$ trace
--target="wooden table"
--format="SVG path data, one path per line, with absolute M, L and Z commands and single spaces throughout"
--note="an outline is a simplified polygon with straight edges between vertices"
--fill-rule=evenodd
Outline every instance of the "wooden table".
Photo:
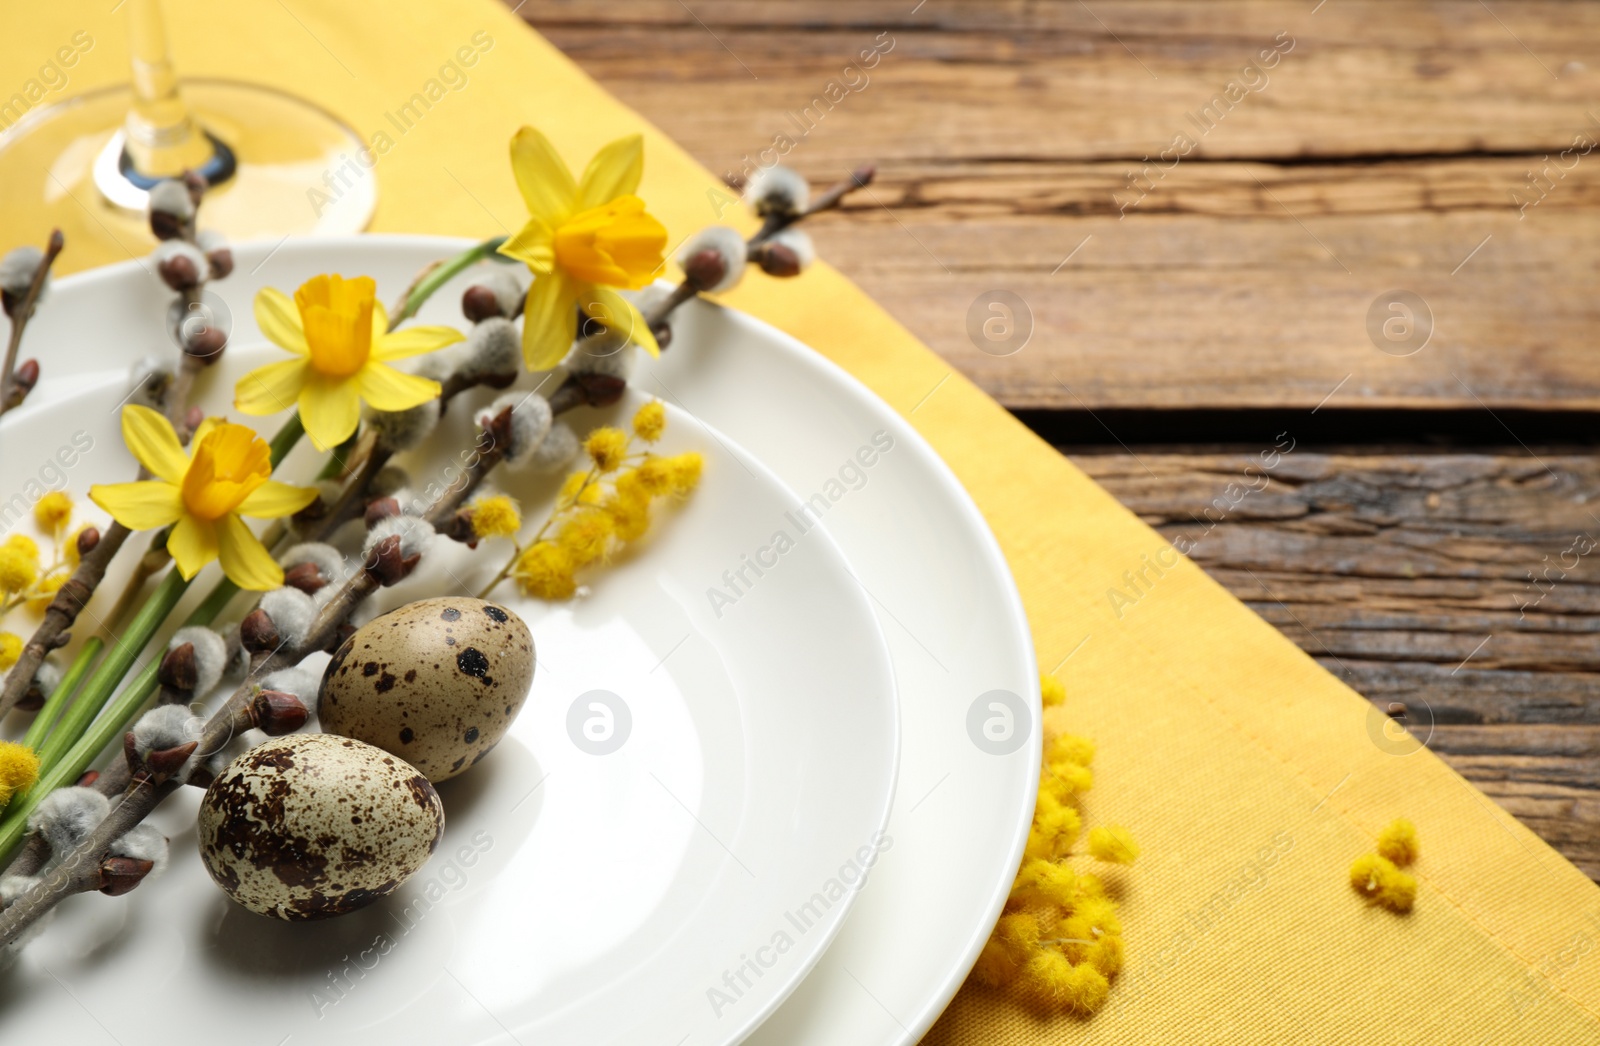
M 820 183 L 870 158 L 882 174 L 847 220 L 817 223 L 820 250 L 936 351 L 1004 403 L 1165 535 L 1193 540 L 1195 560 L 1356 690 L 1404 720 L 1452 765 L 1588 873 L 1600 878 L 1600 647 L 1600 461 L 1600 356 L 1592 346 L 1600 253 L 1600 107 L 1600 7 L 1567 3 L 1384 0 L 1000 2 L 996 0 L 613 0 L 600 4 L 525 0 L 519 12 L 607 86 L 716 171 L 735 172 L 775 144 L 787 162 Z M 1292 446 L 1269 472 L 1259 469 L 1261 451 Z

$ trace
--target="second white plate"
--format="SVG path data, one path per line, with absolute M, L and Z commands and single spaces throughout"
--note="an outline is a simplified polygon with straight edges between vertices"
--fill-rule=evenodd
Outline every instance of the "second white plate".
M 316 924 L 284 924 L 245 912 L 210 884 L 194 850 L 194 794 L 170 802 L 156 817 L 174 843 L 171 871 L 125 898 L 75 897 L 0 983 L 0 1020 L 19 1041 L 29 1033 L 96 1042 L 106 1021 L 124 1046 L 212 1042 L 219 1028 L 254 1029 L 264 1043 L 486 1043 L 511 1033 L 522 1042 L 618 1046 L 657 1041 L 712 1046 L 739 1042 L 784 999 L 822 955 L 881 857 L 898 756 L 895 687 L 886 646 L 868 601 L 833 542 L 820 529 L 760 578 L 743 565 L 771 540 L 773 522 L 794 508 L 794 495 L 753 457 L 673 408 L 663 451 L 699 450 L 707 459 L 702 487 L 679 509 L 662 509 L 650 536 L 593 578 L 592 593 L 571 603 L 545 604 L 502 584 L 493 597 L 523 615 L 535 637 L 539 663 L 529 702 L 491 758 L 440 788 L 449 824 L 436 856 L 396 894 L 350 916 Z M 0 489 L 23 489 L 42 455 L 86 432 L 93 444 L 70 471 L 71 490 L 131 478 L 136 466 L 116 435 L 121 383 L 113 378 L 29 405 L 3 419 Z M 494 574 L 509 546 L 491 541 L 474 551 L 440 538 L 416 575 L 376 596 L 368 615 L 425 596 L 472 594 Z M 406 459 L 418 489 L 447 476 L 456 448 L 470 446 L 469 409 L 449 410 L 432 445 L 439 449 Z M 240 344 L 206 378 L 201 403 L 222 414 L 234 380 L 274 355 L 240 331 Z M 496 475 L 535 522 L 553 494 L 552 478 Z M 706 596 L 732 570 L 751 581 L 730 613 Z M 124 1020 L 171 997 L 184 1019 Z M 285 462 L 284 475 L 303 479 L 315 466 L 304 444 Z M 635 393 L 611 412 L 622 422 L 649 397 Z M 70 307 L 81 284 L 63 280 L 55 307 Z M 195 585 L 190 602 L 214 580 L 214 567 Z M 128 320 L 102 315 L 107 330 Z

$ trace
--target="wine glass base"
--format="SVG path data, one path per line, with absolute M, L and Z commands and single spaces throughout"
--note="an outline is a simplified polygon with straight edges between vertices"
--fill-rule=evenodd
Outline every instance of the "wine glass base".
M 376 157 L 355 133 L 320 108 L 268 87 L 218 80 L 184 80 L 182 94 L 201 126 L 235 153 L 236 174 L 208 192 L 200 224 L 237 240 L 304 234 L 346 234 L 363 230 L 371 220 L 377 199 Z M 30 112 L 0 136 L 0 229 L 5 229 L 5 248 L 22 243 L 42 243 L 52 228 L 61 227 L 69 245 L 71 269 L 144 254 L 155 245 L 143 212 L 144 190 L 116 172 L 124 121 L 133 100 L 127 87 L 93 92 Z
M 162 179 L 139 173 L 126 147 L 127 137 L 125 130 L 118 130 L 100 152 L 94 164 L 93 177 L 96 186 L 107 201 L 125 209 L 141 213 L 147 210 L 149 190 Z M 233 178 L 237 173 L 237 158 L 227 143 L 208 132 L 204 132 L 213 149 L 210 160 L 194 171 L 206 180 L 208 185 L 219 186 Z

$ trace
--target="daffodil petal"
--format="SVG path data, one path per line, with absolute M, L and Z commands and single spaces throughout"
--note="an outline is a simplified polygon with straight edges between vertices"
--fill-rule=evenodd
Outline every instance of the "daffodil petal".
M 360 403 L 359 384 L 357 377 L 338 378 L 312 373 L 301 390 L 298 402 L 300 415 L 308 435 L 318 450 L 327 450 L 341 443 L 355 431 L 359 422 Z
M 577 207 L 581 210 L 600 206 L 618 197 L 635 193 L 641 179 L 643 167 L 643 153 L 642 136 L 634 134 L 609 143 L 592 157 L 579 183 Z
M 235 510 L 240 514 L 256 518 L 277 518 L 295 513 L 311 504 L 318 496 L 316 488 L 303 488 L 268 479 L 244 498 Z
M 184 515 L 173 528 L 167 539 L 167 550 L 172 556 L 181 576 L 186 580 L 192 579 L 206 565 L 218 557 L 217 538 L 213 523 L 200 520 L 192 516 Z
M 554 266 L 554 232 L 550 225 L 536 217 L 532 217 L 525 226 L 498 248 L 498 253 L 524 262 L 537 274 L 548 273 Z
M 189 446 L 198 448 L 201 440 L 205 439 L 207 434 L 219 425 L 225 425 L 229 422 L 227 418 L 207 418 L 201 422 L 189 436 Z
M 439 396 L 442 388 L 438 382 L 402 372 L 383 363 L 374 361 L 367 364 L 358 377 L 361 397 L 374 409 L 382 411 L 397 411 L 410 409 Z
M 559 364 L 571 347 L 577 331 L 576 288 L 563 273 L 557 271 L 533 280 L 526 300 L 523 327 L 523 352 L 525 363 L 531 371 L 549 370 Z
M 514 135 L 510 146 L 511 162 L 519 190 L 531 215 L 552 226 L 558 224 L 573 211 L 578 189 L 569 168 L 546 137 L 534 127 L 525 126 Z
M 370 359 L 381 361 L 393 360 L 428 353 L 464 340 L 464 335 L 456 329 L 443 326 L 419 326 L 406 328 L 382 336 L 374 341 Z
M 267 287 L 260 290 L 254 299 L 254 313 L 258 326 L 266 337 L 280 347 L 301 356 L 309 356 L 309 350 L 298 309 L 290 297 L 276 288 Z
M 264 366 L 247 373 L 235 387 L 235 408 L 249 415 L 268 415 L 294 407 L 311 366 L 305 359 L 289 359 Z
M 121 428 L 124 441 L 135 458 L 150 472 L 171 484 L 181 483 L 189 465 L 189 459 L 168 419 L 159 412 L 141 405 L 127 405 L 121 414 Z
M 222 568 L 226 576 L 242 589 L 253 591 L 269 591 L 283 585 L 283 571 L 270 554 L 237 514 L 229 513 L 217 521 L 217 546 Z
M 372 306 L 372 333 L 371 344 L 376 346 L 380 340 L 388 331 L 388 316 L 387 311 L 383 304 L 374 296 Z
M 659 357 L 660 350 L 657 342 L 642 314 L 632 303 L 613 288 L 601 285 L 593 285 L 586 288 L 585 310 L 613 329 L 625 331 L 630 339 L 641 346 L 654 357 Z
M 142 481 L 127 483 L 91 486 L 88 493 L 91 500 L 129 530 L 146 530 L 171 524 L 183 514 L 181 487 L 162 481 Z

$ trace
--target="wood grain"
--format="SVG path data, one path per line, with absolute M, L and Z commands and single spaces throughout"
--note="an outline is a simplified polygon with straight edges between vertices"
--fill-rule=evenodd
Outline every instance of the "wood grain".
M 881 162 L 882 180 L 849 217 L 817 225 L 822 251 L 932 347 L 1010 407 L 1077 409 L 1318 405 L 1341 381 L 1337 407 L 1600 407 L 1600 360 L 1586 342 L 1600 315 L 1587 283 L 1599 264 L 1600 155 L 1567 157 L 1567 172 L 1551 167 L 1579 134 L 1600 133 L 1590 109 L 1600 71 L 1600 7 L 1562 3 L 1329 2 L 1319 9 L 1271 3 L 890 3 L 625 0 L 604 6 L 529 0 L 520 12 L 602 81 L 716 171 L 734 171 L 784 133 L 795 141 L 783 159 L 822 182 L 868 157 Z M 1401 358 L 1378 350 L 1368 332 L 1368 310 L 1394 288 L 1419 293 L 1432 313 L 1432 337 L 1422 351 Z M 981 293 L 1001 288 L 1023 297 L 1034 333 L 1022 352 L 997 358 L 968 335 L 968 311 Z M 1257 85 L 1203 135 L 1192 118 L 1232 82 Z M 1164 173 L 1150 169 L 1142 199 L 1128 183 L 1183 132 L 1195 145 Z M 1276 40 L 1294 42 L 1270 70 L 1245 68 Z M 862 49 L 891 43 L 872 69 L 846 70 Z M 831 79 L 854 86 L 832 107 L 815 103 Z M 1526 189 L 1529 171 L 1550 170 L 1542 195 Z
M 1590 875 L 1600 879 L 1600 476 L 1594 456 L 1516 447 L 1492 452 L 1446 455 L 1290 452 L 1266 472 L 1256 452 L 1073 454 L 1075 462 L 1169 539 L 1193 541 L 1192 558 L 1246 603 L 1382 710 L 1404 705 L 1403 721 L 1454 767 Z
M 717 172 L 738 173 L 787 134 L 783 160 L 822 183 L 871 158 L 881 178 L 846 214 L 814 225 L 821 251 L 933 348 L 1009 407 L 1083 422 L 1040 429 L 1100 432 L 1106 412 L 1198 440 L 1218 411 L 1328 409 L 1315 417 L 1321 433 L 1404 416 L 1487 415 L 1494 440 L 1508 416 L 1528 432 L 1530 411 L 1600 411 L 1600 357 L 1589 346 L 1600 312 L 1590 285 L 1600 264 L 1600 153 L 1562 156 L 1581 135 L 1600 135 L 1600 6 L 1533 0 L 1524 4 L 1355 0 L 1303 3 L 1075 0 L 813 0 L 801 5 L 742 0 L 524 0 L 519 12 L 613 91 Z M 1062 448 L 1168 537 L 1190 536 L 1203 567 L 1381 709 L 1392 707 L 1450 763 L 1593 877 L 1600 877 L 1600 550 L 1565 564 L 1578 537 L 1600 538 L 1600 466 L 1578 448 L 1527 448 L 1498 446 L 1453 453 L 1430 447 L 1300 448 L 1210 530 L 1199 520 L 1258 453 L 1188 447 Z M 996 357 L 968 334 L 968 314 L 980 293 L 1008 289 L 1028 303 L 1033 336 L 1019 353 Z M 1428 343 L 1410 356 L 1369 333 L 1369 315 L 1397 288 L 1421 295 L 1432 318 Z M 1182 132 L 1194 147 L 1135 193 L 1128 186 Z M 1193 122 L 1232 80 L 1249 83 L 1215 127 Z M 1295 44 L 1259 75 L 1245 67 L 1283 34 Z M 849 69 L 862 50 L 893 43 L 870 69 Z M 1556 430 L 1583 432 L 1582 414 L 1566 413 Z M 844 85 L 831 107 L 816 103 L 832 80 Z

